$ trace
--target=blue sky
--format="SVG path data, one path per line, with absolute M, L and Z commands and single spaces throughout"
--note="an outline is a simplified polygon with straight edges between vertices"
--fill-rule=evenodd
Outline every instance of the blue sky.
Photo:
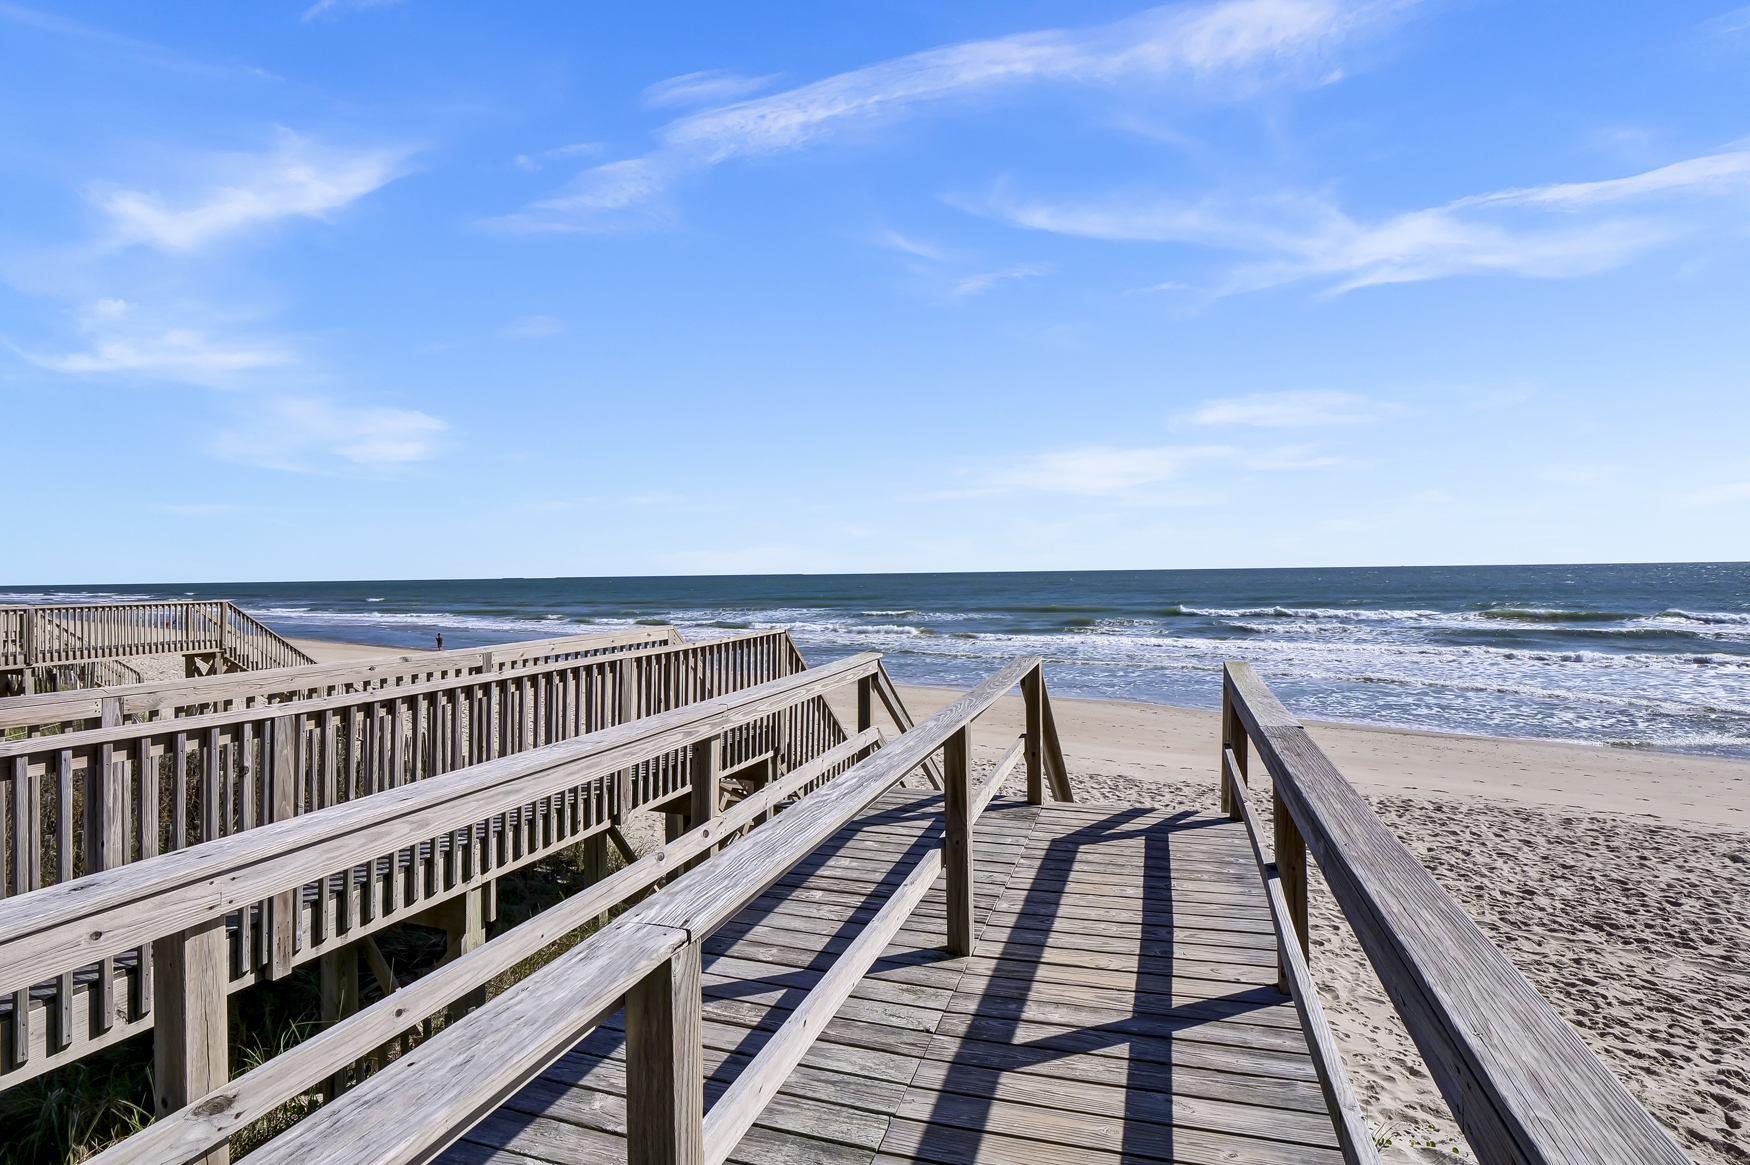
M 41 582 L 1744 559 L 1750 546 L 1750 9 L 1718 4 L 1359 3 L 1252 0 L 1154 7 L 1106 2 L 492 5 L 323 2 L 0 6 L 0 409 L 13 471 L 0 581 Z

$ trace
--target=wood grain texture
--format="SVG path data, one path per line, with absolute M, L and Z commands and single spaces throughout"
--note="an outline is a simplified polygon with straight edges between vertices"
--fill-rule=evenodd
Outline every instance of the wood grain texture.
M 141 944 L 325 876 L 337 868 L 406 847 L 623 768 L 639 760 L 719 735 L 726 729 L 817 696 L 873 672 L 877 657 L 865 654 L 524 754 L 504 757 L 396 789 L 18 897 L 0 901 L 0 990 L 6 991 Z
M 1286 892 L 1281 875 L 1279 847 L 1276 861 L 1269 860 L 1262 847 L 1260 827 L 1239 775 L 1229 772 L 1235 788 L 1240 791 L 1235 804 L 1245 826 L 1259 873 L 1268 895 L 1279 951 L 1280 966 L 1278 989 L 1293 997 L 1345 1161 L 1351 1165 L 1378 1165 L 1379 1154 L 1342 1065 L 1340 1053 L 1324 1013 L 1308 967 L 1305 924 L 1305 850 L 1297 832 L 1292 839 L 1299 847 L 1300 900 L 1298 918 L 1293 898 Z M 1280 848 L 1283 840 L 1282 820 L 1287 815 L 1278 797 L 1276 801 L 1275 841 Z M 1234 766 L 1234 748 L 1224 748 L 1224 762 Z
M 429 1015 L 650 886 L 709 845 L 715 837 L 739 828 L 838 762 L 879 741 L 881 732 L 873 729 L 842 744 L 722 814 L 716 830 L 695 831 L 594 884 L 473 951 L 400 988 L 393 999 L 385 998 L 356 1014 L 356 969 L 352 974 L 351 1004 L 337 1004 L 329 1020 L 352 1016 L 348 1023 L 329 1027 L 299 1045 L 93 1158 L 92 1165 L 146 1165 L 191 1159 Z M 350 947 L 325 958 L 339 958 L 357 950 Z
M 1632 1096 L 1386 826 L 1248 666 L 1230 662 L 1225 671 L 1226 692 L 1281 797 L 1472 1148 L 1482 1163 L 1571 1164 L 1602 1161 L 1672 1165 L 1689 1160 L 1674 1140 Z

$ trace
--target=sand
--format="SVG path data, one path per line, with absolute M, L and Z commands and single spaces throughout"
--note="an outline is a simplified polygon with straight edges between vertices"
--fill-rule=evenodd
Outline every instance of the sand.
M 1750 886 L 1750 762 L 1593 747 L 1314 723 L 1310 732 L 1383 819 L 1610 1067 L 1700 1163 L 1738 1163 L 1750 1155 Z M 1312 969 L 1348 1071 L 1387 1161 L 1449 1161 L 1471 1157 L 1415 1049 L 1324 885 L 1315 875 L 1311 899 Z M 1218 718 L 1214 712 L 1131 703 L 1057 699 L 1052 704 L 1078 800 L 1214 809 Z M 1009 696 L 974 726 L 975 753 L 988 765 L 1021 728 L 1020 700 Z M 909 686 L 901 692 L 916 717 L 930 713 L 957 693 Z M 1267 791 L 1254 790 L 1261 812 L 1268 813 Z
M 416 648 L 297 638 L 289 638 L 288 642 L 297 647 L 319 664 L 343 662 L 381 657 L 387 655 L 401 655 L 431 650 L 433 648 Z
M 1549 742 L 1472 737 L 1314 722 L 1308 727 L 1319 744 L 1433 874 L 1698 1162 L 1736 1165 L 1750 1156 L 1750 897 L 1750 762 Z M 1316 872 L 1311 891 L 1312 970 L 1353 1083 L 1387 1161 L 1450 1161 L 1471 1156 L 1370 966 Z M 1214 809 L 1218 718 L 1214 712 L 1135 703 L 1056 698 L 1052 704 L 1078 801 Z M 1008 696 L 974 726 L 975 756 L 989 765 L 1021 729 L 1021 700 Z M 405 653 L 405 648 L 293 640 L 321 662 Z M 957 694 L 947 689 L 904 687 L 901 692 L 915 717 L 927 716 Z M 657 845 L 660 826 L 649 820 L 636 842 Z M 843 718 L 852 715 L 847 694 L 834 702 Z

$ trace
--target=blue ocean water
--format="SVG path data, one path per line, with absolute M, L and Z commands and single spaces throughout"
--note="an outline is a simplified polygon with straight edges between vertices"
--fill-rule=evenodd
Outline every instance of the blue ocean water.
M 466 580 L 43 587 L 0 594 L 0 602 L 197 596 L 231 598 L 284 634 L 404 646 L 469 646 L 650 622 L 674 622 L 693 640 L 753 628 L 787 628 L 811 661 L 879 649 L 899 682 L 967 686 L 1020 652 L 1044 655 L 1053 694 L 1212 707 L 1219 703 L 1219 665 L 1230 658 L 1251 661 L 1298 716 L 1484 735 L 1534 737 L 1750 757 L 1750 563 L 1702 564 Z

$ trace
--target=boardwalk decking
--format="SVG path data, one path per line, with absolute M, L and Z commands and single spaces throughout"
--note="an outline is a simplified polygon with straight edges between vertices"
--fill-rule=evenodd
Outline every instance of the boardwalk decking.
M 949 959 L 943 947 L 946 910 L 938 883 L 729 1159 L 753 1165 L 918 1161 L 1047 1164 L 1127 1161 L 1336 1163 L 1342 1159 L 1294 1005 L 1276 991 L 1276 950 L 1268 909 L 1243 826 L 1216 815 L 1080 804 L 1028 805 L 998 799 L 976 824 L 977 947 L 971 958 Z M 895 788 L 716 934 L 706 947 L 704 1029 L 708 1106 L 783 1020 L 928 847 L 940 845 L 940 794 Z M 473 1129 L 441 1158 L 448 1165 L 578 1165 L 626 1160 L 623 1033 L 618 1015 Z

